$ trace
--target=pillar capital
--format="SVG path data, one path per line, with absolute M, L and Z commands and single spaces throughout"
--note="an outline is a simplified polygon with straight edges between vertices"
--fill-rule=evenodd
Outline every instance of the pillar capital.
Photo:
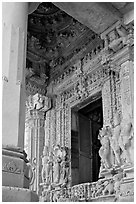
M 47 112 L 50 108 L 51 110 L 51 98 L 42 95 L 38 93 L 32 96 L 31 95 L 27 98 L 26 105 L 26 111 L 31 111 L 33 110 L 36 114 L 36 110 L 42 112 Z

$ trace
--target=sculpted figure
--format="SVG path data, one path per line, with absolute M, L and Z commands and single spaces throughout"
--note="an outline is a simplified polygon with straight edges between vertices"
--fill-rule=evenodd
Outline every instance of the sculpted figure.
M 42 159 L 42 170 L 41 174 L 42 178 L 42 182 L 45 183 L 46 179 L 46 168 L 47 160 L 47 156 L 43 156 Z
M 44 102 L 44 101 L 41 95 L 37 93 L 37 94 L 34 95 L 33 98 L 34 109 L 39 110 L 42 108 L 43 108 Z
M 43 183 L 50 184 L 52 181 L 52 167 L 53 163 L 52 162 L 52 158 L 50 153 L 48 153 L 47 147 L 45 147 L 43 152 L 42 161 L 42 173 L 41 171 L 42 181 Z
M 57 184 L 59 183 L 60 177 L 61 164 L 62 158 L 62 152 L 59 145 L 57 145 L 54 149 L 54 159 L 53 174 L 53 182 Z
M 68 181 L 69 169 L 69 156 L 66 148 L 63 148 L 62 151 L 62 157 L 61 168 L 61 172 L 60 181 L 61 187 L 65 187 Z
M 99 154 L 101 158 L 101 162 L 104 166 L 106 168 L 110 168 L 111 166 L 109 159 L 110 150 L 110 146 L 109 133 L 107 127 L 103 127 L 102 130 L 99 131 L 98 139 L 100 140 L 102 146 L 101 147 L 99 151 Z
M 27 165 L 29 170 L 28 175 L 30 184 L 28 185 L 32 186 L 34 182 L 35 178 L 35 167 L 29 162 Z
M 104 189 L 104 185 L 103 181 L 99 180 L 98 181 L 96 185 L 96 188 L 95 197 L 97 197 L 101 195 Z
M 133 151 L 132 145 L 133 137 L 133 127 L 130 116 L 129 114 L 128 116 L 122 119 L 121 124 L 121 129 L 119 141 L 120 148 L 121 148 L 124 154 L 124 156 L 126 160 L 127 164 L 130 164 L 134 161 L 132 161 L 133 159 L 131 157 L 131 152 L 129 151 Z M 133 155 L 133 152 L 132 153 Z
M 51 99 L 45 96 L 43 96 L 37 93 L 37 95 L 36 93 L 33 97 L 33 109 L 40 110 L 41 109 L 45 111 L 49 110 L 51 107 Z
M 113 176 L 114 184 L 114 192 L 115 190 L 116 198 L 117 198 L 120 192 L 120 185 L 122 181 L 123 175 L 123 173 L 119 173 Z
M 119 139 L 121 130 L 120 123 L 120 116 L 118 112 L 116 111 L 115 115 L 114 126 L 113 130 L 113 134 L 111 134 L 110 139 L 110 145 L 114 153 L 116 161 L 114 162 L 116 162 L 115 165 L 120 165 L 120 152 Z
M 43 166 L 41 176 L 42 174 L 42 181 L 43 183 L 50 184 L 51 178 L 52 163 L 52 161 L 50 161 L 49 157 L 45 156 L 42 158 L 42 162 Z
M 118 25 L 115 30 L 114 30 L 110 33 L 109 34 L 109 42 L 110 40 L 109 44 L 109 48 L 115 52 L 122 48 L 122 46 L 126 44 L 127 34 L 126 30 L 124 29 L 122 25 Z
M 109 194 L 110 195 L 114 193 L 114 181 L 112 180 L 108 181 L 105 181 L 104 184 L 105 187 L 103 191 L 103 195 Z
M 30 174 L 31 180 L 30 184 L 31 188 L 31 190 L 36 191 L 37 188 L 36 183 L 37 182 L 36 179 L 36 158 L 33 158 L 32 160 Z

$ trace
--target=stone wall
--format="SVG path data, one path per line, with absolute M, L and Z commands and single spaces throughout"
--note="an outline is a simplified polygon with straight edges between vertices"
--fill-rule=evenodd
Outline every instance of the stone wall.
M 126 128 L 128 127 L 124 121 L 129 118 L 129 123 L 133 128 L 133 47 L 133 24 L 125 28 L 118 21 L 114 26 L 101 35 L 105 42 L 105 46 L 100 49 L 91 50 L 84 58 L 66 70 L 57 78 L 51 81 L 48 87 L 47 95 L 52 98 L 52 108 L 46 113 L 45 124 L 45 148 L 46 150 L 43 156 L 47 164 L 43 164 L 43 183 L 41 184 L 42 192 L 41 199 L 50 201 L 53 199 L 45 199 L 53 192 L 64 190 L 68 191 L 72 184 L 71 169 L 71 114 L 74 107 L 80 107 L 84 104 L 94 101 L 99 97 L 102 96 L 103 114 L 103 128 L 100 133 L 100 140 L 105 137 L 105 133 L 102 132 L 107 130 L 106 134 L 111 134 L 111 140 L 109 139 L 109 151 L 113 154 L 110 158 L 110 166 L 106 167 L 106 159 L 104 160 L 104 150 L 100 156 L 101 158 L 101 167 L 100 172 L 107 180 L 107 174 L 109 180 L 114 175 L 118 174 L 123 168 L 123 181 L 129 178 L 124 176 L 129 167 L 133 173 L 133 153 L 130 149 L 132 144 L 133 134 L 129 137 L 127 133 L 124 138 L 124 141 L 129 140 L 130 143 L 128 148 L 119 146 L 120 153 L 116 156 L 116 149 L 113 141 L 115 136 L 121 137 L 120 134 L 116 134 L 116 124 L 117 114 L 121 116 L 119 125 L 123 137 L 126 133 L 122 131 L 123 122 Z M 114 198 L 118 199 L 122 194 L 117 192 L 115 182 L 114 183 L 113 192 L 105 195 L 110 195 L 115 194 Z M 127 153 L 131 157 L 130 160 L 131 165 L 124 170 L 123 166 L 128 160 Z M 133 175 L 130 180 L 133 184 Z M 54 198 L 53 201 L 57 201 L 57 198 Z M 65 202 L 68 199 L 64 198 Z M 104 149 L 103 144 L 101 148 Z M 119 195 L 117 198 L 116 194 Z

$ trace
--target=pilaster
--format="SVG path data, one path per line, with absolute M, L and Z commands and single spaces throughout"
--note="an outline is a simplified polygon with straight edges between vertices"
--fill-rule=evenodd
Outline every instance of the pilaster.
M 26 117 L 25 142 L 25 149 L 28 155 L 28 158 L 30 162 L 32 169 L 32 175 L 31 186 L 30 188 L 34 191 L 36 191 L 39 195 L 40 187 L 39 189 L 39 184 L 43 181 L 41 180 L 42 162 L 42 156 L 44 147 L 46 142 L 45 131 L 45 115 L 47 111 L 51 108 L 51 102 L 49 98 L 41 95 L 40 94 L 36 94 L 33 96 L 29 96 L 26 102 Z

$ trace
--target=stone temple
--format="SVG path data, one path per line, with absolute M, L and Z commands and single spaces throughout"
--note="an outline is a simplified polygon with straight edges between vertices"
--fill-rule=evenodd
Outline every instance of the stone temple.
M 30 2 L 2 2 L 2 40 L 3 44 L 2 49 L 2 76 L 3 82 L 2 95 L 2 202 L 130 202 L 134 202 L 134 2 Z

